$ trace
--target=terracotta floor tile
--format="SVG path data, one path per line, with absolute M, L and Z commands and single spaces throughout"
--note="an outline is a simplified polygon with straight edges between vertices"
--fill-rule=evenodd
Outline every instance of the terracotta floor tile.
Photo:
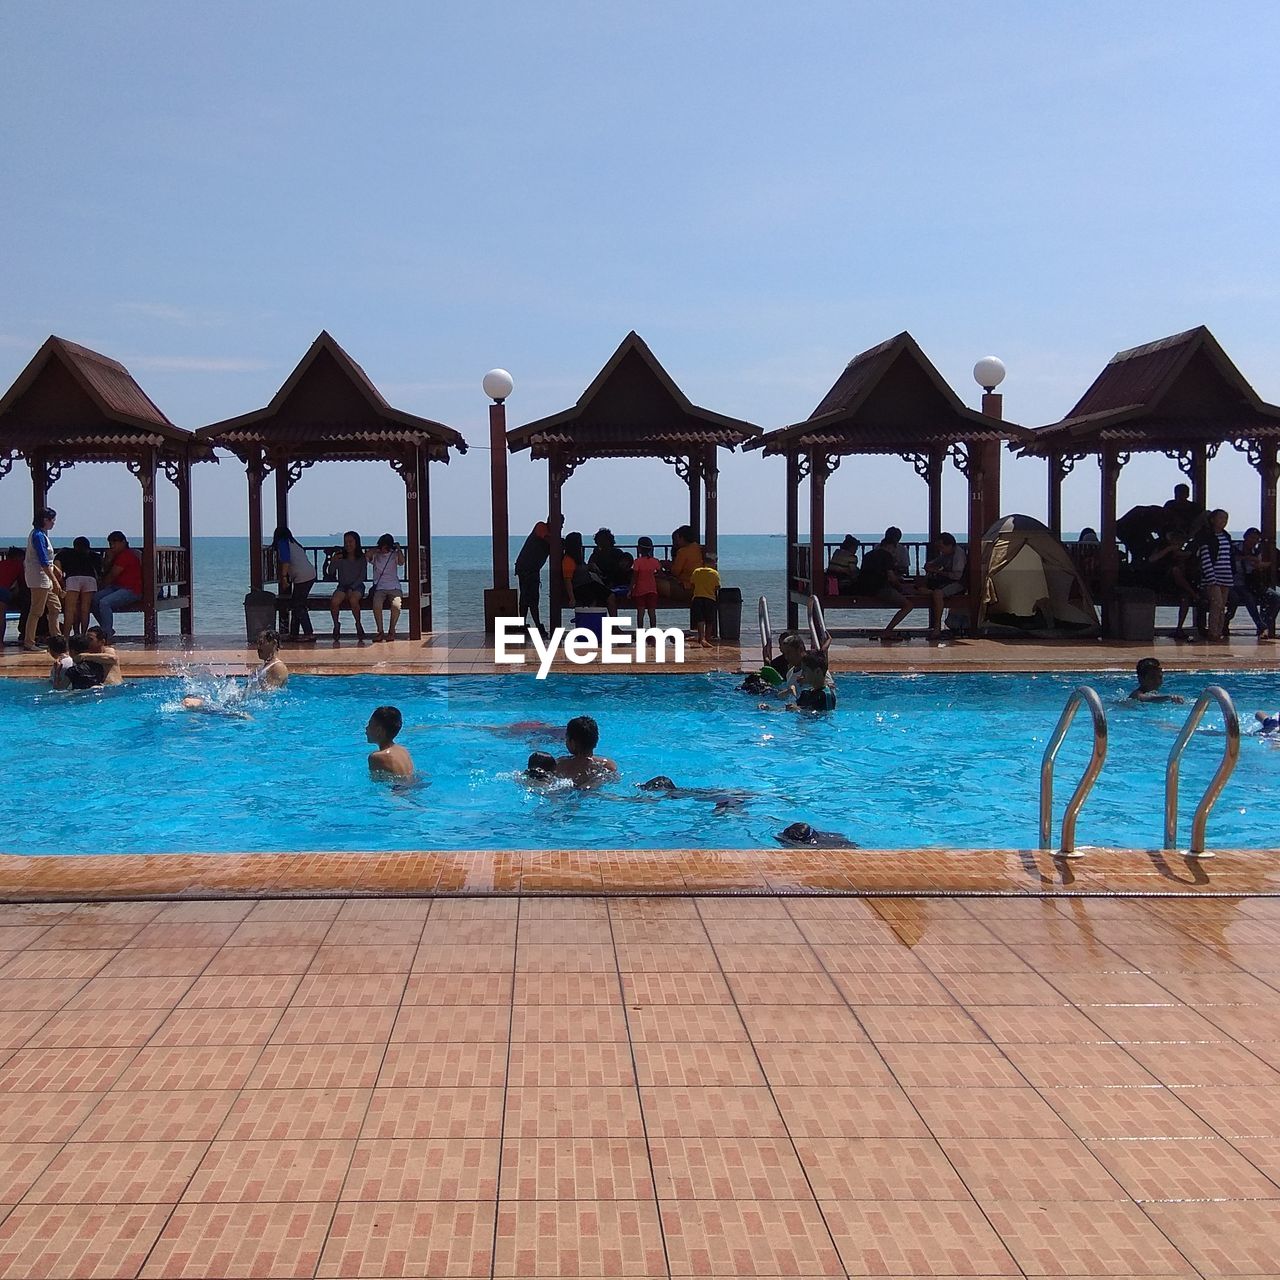
M 123 947 L 140 932 L 142 926 L 137 924 L 91 924 L 69 921 L 65 923 L 55 924 L 38 932 L 35 937 L 21 945 L 29 951 L 60 950 L 84 948 L 89 949 L 115 950 Z
M 112 1092 L 105 1094 L 72 1135 L 75 1142 L 106 1143 L 140 1143 L 209 1142 L 215 1137 L 237 1096 L 236 1090 L 225 1090 Z
M 681 1137 L 764 1138 L 785 1137 L 786 1130 L 772 1093 L 765 1087 L 728 1086 L 664 1087 L 643 1087 L 641 1097 L 647 1130 L 652 1141 L 655 1137 Z
M 18 980 L 86 979 L 95 976 L 118 954 L 115 950 L 72 950 L 50 951 L 41 950 L 20 952 L 4 964 L 0 972 L 0 980 L 7 982 Z
M 213 971 L 211 965 L 218 953 L 216 946 L 200 947 L 144 948 L 119 951 L 110 962 L 97 971 L 103 977 L 141 978 L 147 977 L 194 976 L 206 970 Z
M 494 947 L 509 947 L 516 942 L 518 930 L 517 921 L 452 921 L 427 919 L 419 942 L 433 946 L 468 945 Z
M 357 898 L 344 901 L 335 919 L 339 923 L 388 920 L 410 920 L 425 921 L 429 916 L 432 905 L 431 900 L 408 898 Z
M 88 1048 L 33 1048 L 18 1050 L 8 1057 L 0 1071 L 0 1094 L 65 1091 L 88 1092 L 108 1089 L 125 1071 L 138 1052 L 135 1048 L 112 1047 Z
M 178 902 L 166 904 L 155 918 L 155 923 L 222 922 L 237 923 L 249 915 L 256 903 L 250 901 L 224 900 L 208 900 L 206 901 Z
M 508 1139 L 502 1146 L 501 1196 L 503 1200 L 652 1200 L 655 1194 L 649 1152 L 644 1141 L 637 1138 L 530 1138 Z
M 565 897 L 544 899 L 526 898 L 521 901 L 519 915 L 522 922 L 530 920 L 572 920 L 581 919 L 606 921 L 610 919 L 609 902 L 601 899 Z
M 731 1005 L 656 1004 L 645 1007 L 629 1007 L 625 1021 L 632 1039 L 638 1042 L 699 1042 L 746 1043 L 749 1039 L 742 1015 Z
M 396 1016 L 390 1036 L 391 1043 L 458 1043 L 507 1042 L 510 1036 L 512 1014 L 509 1005 L 479 1005 L 468 1007 L 441 1005 L 402 1006 Z
M 317 949 L 313 945 L 300 946 L 225 946 L 210 961 L 204 971 L 205 976 L 306 974 Z
M 1071 1002 L 1083 1008 L 1095 1004 L 1169 1005 L 1179 1003 L 1179 998 L 1164 985 L 1141 973 L 1051 973 L 1045 976 L 1057 991 Z
M 361 1133 L 362 1141 L 398 1139 L 497 1139 L 502 1133 L 504 1089 L 500 1086 L 473 1088 L 377 1088 L 373 1090 Z
M 286 1140 L 355 1140 L 360 1134 L 373 1090 L 368 1088 L 298 1088 L 270 1089 L 245 1089 L 234 1101 L 218 1133 L 219 1139 L 227 1141 Z
M 258 901 L 246 918 L 251 921 L 315 922 L 334 920 L 339 914 L 342 904 L 335 900 L 266 899 Z
M 0 1209 L 17 1203 L 62 1149 L 60 1142 L 43 1143 L 0 1143 Z
M 382 1065 L 385 1046 L 380 1044 L 342 1044 L 330 1043 L 322 1046 L 270 1044 L 262 1049 L 246 1082 L 248 1089 L 362 1089 L 374 1086 Z
M 201 1278 L 214 1275 L 232 1280 L 265 1277 L 309 1277 L 315 1274 L 334 1207 L 332 1203 L 271 1204 L 267 1203 L 207 1204 L 178 1204 L 140 1274 L 145 1278 Z
M 1002 1005 L 968 1006 L 967 1012 L 986 1035 L 997 1044 L 1023 1043 L 1044 1045 L 1051 1044 L 1076 1044 L 1105 1041 L 1112 1038 L 1078 1008 L 1046 1005 L 1032 1006 Z
M 607 918 L 595 920 L 547 920 L 527 919 L 522 916 L 518 924 L 517 940 L 521 948 L 530 945 L 559 945 L 576 949 L 587 946 L 612 948 L 614 939 L 613 931 Z
M 232 1046 L 146 1048 L 136 1051 L 136 1055 L 115 1084 L 116 1090 L 215 1090 L 241 1088 L 246 1084 L 263 1049 L 259 1046 L 232 1045 Z
M 513 981 L 510 973 L 451 974 L 418 973 L 410 975 L 404 989 L 402 1001 L 403 1005 L 469 1005 L 510 1004 L 512 999 Z M 358 1003 L 373 1003 L 366 999 Z
M 16 952 L 32 946 L 35 942 L 50 931 L 51 926 L 57 924 L 56 919 L 32 924 L 8 925 L 0 923 L 0 952 Z
M 656 1205 L 650 1201 L 505 1201 L 499 1206 L 494 1275 L 504 1277 L 665 1276 L 667 1271 Z
M 748 1005 L 740 1010 L 751 1038 L 756 1044 L 777 1043 L 825 1043 L 833 1045 L 867 1043 L 867 1035 L 857 1017 L 846 1008 L 827 1004 L 805 1005 L 797 1001 L 791 1004 L 769 1005 Z M 832 1048 L 831 1053 L 843 1053 L 842 1049 Z
M 0 1224 L 0 1276 L 25 1277 L 132 1277 L 136 1275 L 169 1217 L 171 1205 L 116 1206 L 108 1210 L 89 1204 L 32 1204 L 16 1206 Z
M 1274 1005 L 1280 1003 L 1280 991 L 1251 975 L 1240 973 L 1199 973 L 1183 974 L 1161 973 L 1158 982 L 1148 979 L 1149 983 L 1160 990 L 1162 1003 L 1185 1003 L 1192 1006 L 1249 1004 Z M 1146 1001 L 1129 1001 L 1133 1003 L 1146 1003 Z
M 898 1138 L 929 1137 L 929 1131 L 905 1092 L 895 1085 L 828 1087 L 792 1087 L 774 1085 L 773 1093 L 789 1131 L 794 1137 L 865 1137 Z
M 234 928 L 223 941 L 227 945 L 236 947 L 317 946 L 324 941 L 333 926 L 330 921 L 276 921 L 247 919 Z
M 145 1044 L 168 1015 L 162 1008 L 125 1011 L 101 1012 L 96 1010 L 76 1011 L 65 1010 L 51 1015 L 44 1012 L 34 1015 L 42 1020 L 25 1039 L 26 1046 L 33 1048 L 63 1048 L 112 1046 L 125 1047 L 139 1047 Z
M 708 945 L 710 941 L 705 927 L 701 921 L 694 919 L 672 919 L 653 921 L 622 918 L 614 921 L 612 925 L 612 941 L 618 945 L 639 945 L 688 944 Z
M 963 1201 L 936 1201 L 917 1203 L 894 1201 L 823 1201 L 823 1213 L 849 1275 L 978 1276 L 1018 1275 L 1018 1267 L 977 1206 Z
M 237 929 L 237 924 L 226 922 L 164 922 L 158 920 L 139 929 L 133 926 L 134 932 L 127 945 L 133 947 L 185 948 L 195 946 L 220 946 L 229 941 Z
M 854 1012 L 873 1041 L 886 1043 L 985 1044 L 990 1048 L 987 1034 L 962 1008 L 937 1005 L 881 1005 L 855 1006 Z
M 634 1084 L 635 1080 L 630 1046 L 625 1043 L 603 1041 L 580 1043 L 524 1043 L 511 1045 L 507 1078 L 511 1086 L 619 1086 Z
M 508 898 L 497 898 L 455 899 L 442 898 L 432 901 L 429 919 L 433 923 L 442 920 L 498 921 L 503 920 L 515 921 L 522 906 L 521 902 Z
M 1177 1097 L 1223 1137 L 1280 1137 L 1280 1089 L 1272 1087 L 1242 1087 L 1215 1085 L 1175 1090 Z
M 395 946 L 408 944 L 416 946 L 421 939 L 426 917 L 422 919 L 387 919 L 375 921 L 343 921 L 339 919 L 333 923 L 323 941 L 325 946 Z
M 1084 1143 L 1075 1138 L 1051 1139 L 982 1138 L 984 1139 L 942 1139 L 941 1146 L 974 1197 L 982 1204 L 992 1200 L 1057 1201 L 1125 1200 L 1127 1194 Z
M 337 1207 L 316 1275 L 322 1277 L 358 1278 L 424 1276 L 487 1276 L 491 1274 L 495 1210 L 493 1204 L 472 1202 L 381 1202 L 345 1201 Z
M 1033 1088 L 913 1087 L 906 1091 L 936 1138 L 1013 1138 L 1034 1139 L 1071 1137 L 1070 1130 Z
M 737 972 L 727 978 L 735 1001 L 741 1005 L 781 1005 L 791 1003 L 806 1005 L 834 1005 L 844 1003 L 841 991 L 830 977 L 819 973 L 795 973 L 777 974 Z
M 260 1139 L 256 1140 L 219 1140 L 200 1150 L 203 1157 L 181 1199 L 187 1202 L 226 1202 L 335 1201 L 339 1195 L 356 1144 L 351 1140 Z
M 706 933 L 711 942 L 717 945 L 804 945 L 807 940 L 795 923 L 788 918 L 762 919 L 720 919 L 712 918 L 705 922 Z
M 662 1219 L 673 1276 L 841 1276 L 839 1260 L 817 1206 L 810 1200 L 738 1200 L 720 1201 L 703 1200 L 663 1204 Z
M 643 1133 L 639 1101 L 634 1087 L 573 1086 L 569 1087 L 513 1087 L 506 1090 L 505 1133 L 506 1138 L 554 1137 L 640 1137 Z
M 289 1004 L 302 980 L 298 975 L 282 974 L 278 975 L 253 975 L 205 976 L 196 978 L 178 1003 L 179 1008 L 258 1008 L 279 1007 Z
M 251 1008 L 218 1008 L 188 1008 L 174 1010 L 151 1039 L 151 1047 L 197 1046 L 266 1044 L 283 1013 L 279 1007 Z
M 627 1005 L 688 1004 L 732 1004 L 733 997 L 726 979 L 718 972 L 667 972 L 635 971 L 622 973 L 623 991 Z
M 1280 1237 L 1280 1200 L 1242 1202 L 1155 1204 L 1144 1206 L 1158 1227 L 1203 1275 L 1261 1275 L 1276 1272 L 1276 1242 Z
M 343 975 L 383 973 L 407 975 L 419 949 L 413 944 L 394 944 L 378 946 L 331 946 L 326 943 L 317 948 L 313 961 L 308 971 L 309 975 Z
M 869 1044 L 844 1044 L 835 1049 L 828 1045 L 791 1043 L 787 1044 L 759 1044 L 754 1047 L 771 1086 L 828 1087 L 890 1085 L 894 1083 L 894 1077 L 878 1050 Z
M 384 1044 L 388 1040 L 396 1015 L 395 1006 L 381 1005 L 362 1007 L 353 1005 L 325 1006 L 295 1006 L 282 1011 L 270 1035 L 270 1044 L 318 1045 L 332 1043 Z
M 1244 1138 L 1238 1137 L 1231 1140 L 1231 1145 L 1263 1174 L 1280 1188 L 1280 1138 Z
M 39 1030 L 52 1019 L 62 1016 L 46 1010 L 0 1012 L 0 1053 L 24 1047 L 30 1042 L 35 1047 L 51 1047 L 47 1037 L 36 1037 Z M 55 1031 L 52 1042 L 57 1043 L 58 1035 Z
M 625 985 L 630 974 L 712 974 L 720 977 L 721 967 L 716 951 L 711 945 L 683 944 L 663 944 L 655 945 L 618 943 L 615 948 L 618 969 L 622 974 Z
M 71 1136 L 104 1095 L 100 1092 L 55 1092 L 0 1094 L 0 1142 L 11 1143 L 50 1142 L 63 1143 Z
M 1136 1086 L 1158 1083 L 1156 1077 L 1141 1064 L 1130 1051 L 1141 1047 L 1100 1043 L 1039 1045 L 1022 1043 L 1003 1044 L 1002 1051 L 1029 1083 L 1038 1088 Z
M 1109 1038 L 1121 1043 L 1220 1042 L 1231 1038 L 1218 1026 L 1192 1008 L 1183 1006 L 1138 1007 L 1132 1006 L 1090 1006 L 1087 1015 Z M 1240 1012 L 1238 1008 L 1217 1006 L 1220 1012 Z M 1277 1007 L 1277 1029 L 1280 1030 L 1280 1007 Z
M 1004 1200 L 988 1202 L 982 1208 L 1013 1257 L 1027 1275 L 1109 1276 L 1170 1276 L 1188 1273 L 1186 1261 L 1137 1205 L 1123 1201 L 1074 1204 L 1059 1202 L 1020 1202 Z
M 500 1144 L 495 1138 L 437 1138 L 363 1139 L 355 1149 L 342 1193 L 343 1200 L 380 1201 L 435 1201 L 492 1200 L 497 1196 Z
M 502 1084 L 506 1077 L 508 1046 L 504 1043 L 391 1044 L 385 1048 L 385 1058 L 379 1046 L 380 1067 L 376 1084 L 386 1088 L 410 1088 L 482 1087 Z
M 790 1141 L 783 1138 L 686 1136 L 651 1138 L 650 1147 L 659 1200 L 798 1200 L 812 1198 L 803 1170 Z
M 1200 1006 L 1195 1016 L 1201 1016 L 1223 1035 L 1244 1043 L 1280 1041 L 1280 1004 L 1263 1006 Z
M 987 974 L 981 973 L 947 973 L 937 980 L 957 1000 L 965 1005 L 989 1005 L 1032 1006 L 1063 1005 L 1071 1003 L 1074 997 L 1047 981 L 1045 977 L 1032 973 Z M 1165 994 L 1153 983 L 1148 984 L 1159 994 Z
M 205 1143 L 197 1141 L 157 1142 L 95 1142 L 79 1141 L 66 1144 L 25 1197 L 28 1203 L 78 1203 L 128 1205 L 176 1202 L 205 1152 Z
M 627 1019 L 621 1006 L 597 1004 L 565 1005 L 519 1004 L 511 1012 L 511 1039 L 514 1043 L 624 1041 L 628 1039 Z
M 748 1086 L 765 1084 L 765 1079 L 751 1045 L 739 1043 L 673 1042 L 640 1042 L 633 1045 L 636 1077 L 642 1086 Z
M 512 974 L 516 951 L 513 945 L 498 945 L 442 943 L 430 944 L 425 942 L 418 947 L 412 967 L 412 973 L 460 973 L 464 974 L 491 973 Z
M 1200 1085 L 1280 1088 L 1280 1073 L 1247 1047 L 1229 1042 L 1214 1044 L 1130 1044 L 1126 1050 L 1140 1062 L 1162 1083 L 1172 1086 L 1195 1086 Z
M 167 1009 L 175 1006 L 199 979 L 189 975 L 179 976 L 139 977 L 96 977 L 84 983 L 77 992 L 65 1005 L 66 1011 L 86 1011 L 95 1010 L 103 1012 L 143 1009 Z
M 889 946 L 899 944 L 902 940 L 884 920 L 870 920 L 863 918 L 811 919 L 800 916 L 795 921 L 804 939 L 817 945 L 871 944 Z
M 1212 1131 L 1186 1104 L 1188 1095 L 1171 1091 L 1160 1086 L 1129 1088 L 1047 1088 L 1040 1091 L 1042 1096 L 1081 1139 L 1189 1138 L 1209 1135 Z
M 932 1138 L 834 1138 L 798 1137 L 795 1144 L 814 1193 L 820 1201 L 871 1200 L 969 1200 L 971 1196 L 940 1146 Z
M 0 1009 L 8 1011 L 27 1010 L 56 1010 L 62 1008 L 88 983 L 83 979 L 21 979 L 7 980 L 0 977 Z
M 900 1007 L 909 1006 L 954 1006 L 956 1000 L 938 978 L 924 973 L 835 973 L 832 979 L 844 999 L 854 1007 L 889 1005 Z
M 715 952 L 725 973 L 750 972 L 775 974 L 791 972 L 817 972 L 821 968 L 814 950 L 806 942 L 797 944 L 747 943 L 720 943 L 715 946 Z
M 1280 1188 L 1223 1138 L 1193 1138 L 1152 1140 L 1108 1140 L 1089 1143 L 1094 1156 L 1112 1173 L 1131 1198 L 1139 1201 L 1211 1199 L 1215 1200 L 1280 1199 Z

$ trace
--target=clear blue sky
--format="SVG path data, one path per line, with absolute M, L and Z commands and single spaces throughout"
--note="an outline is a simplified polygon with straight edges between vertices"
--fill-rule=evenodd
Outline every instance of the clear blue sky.
M 480 445 L 487 427 L 480 378 L 494 364 L 513 371 L 512 425 L 570 406 L 629 328 L 637 328 L 694 402 L 771 427 L 806 417 L 853 354 L 906 327 L 965 399 L 976 405 L 972 362 L 990 352 L 1007 361 L 1006 416 L 1031 426 L 1061 417 L 1114 351 L 1205 322 L 1265 398 L 1280 402 L 1280 267 L 1275 73 L 1280 11 L 1273 3 L 695 3 L 131 3 L 9 4 L 0 9 L 0 167 L 5 268 L 0 274 L 0 383 L 7 385 L 51 331 L 122 359 L 173 421 L 192 427 L 264 405 L 321 328 L 329 328 L 397 406 L 451 423 Z M 684 491 L 669 469 L 596 464 L 579 470 L 565 493 L 571 527 L 667 531 L 685 511 Z M 310 532 L 400 525 L 402 490 L 389 468 L 311 470 L 294 491 L 293 526 Z M 834 477 L 828 501 L 830 530 L 924 525 L 925 489 L 904 463 L 850 461 Z M 139 527 L 137 485 L 120 467 L 78 467 L 52 490 L 65 533 Z M 724 462 L 720 507 L 726 532 L 781 528 L 781 464 L 750 455 Z M 437 532 L 486 532 L 488 455 L 482 449 L 433 472 Z M 197 474 L 197 533 L 243 532 L 244 474 L 230 459 Z M 1233 508 L 1233 527 L 1256 521 L 1257 485 L 1243 461 L 1226 450 L 1210 469 L 1211 497 Z M 512 458 L 513 527 L 523 528 L 545 505 L 545 467 Z M 1004 508 L 1044 516 L 1044 464 L 1009 462 Z M 1164 460 L 1137 463 L 1122 476 L 1121 504 L 1165 497 L 1177 470 Z M 1067 523 L 1097 523 L 1097 467 L 1083 463 L 1067 484 Z M 0 481 L 0 528 L 21 529 L 30 517 L 27 476 Z M 947 493 L 947 520 L 962 525 L 959 477 Z

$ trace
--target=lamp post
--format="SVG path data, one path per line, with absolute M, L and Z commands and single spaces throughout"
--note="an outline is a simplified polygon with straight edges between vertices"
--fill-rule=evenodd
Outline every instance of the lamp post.
M 1002 442 L 998 440 L 987 442 L 971 442 L 969 448 L 969 498 L 968 571 L 970 595 L 976 609 L 983 588 L 982 537 L 1000 518 L 1000 483 Z M 973 370 L 974 379 L 983 390 L 981 411 L 984 416 L 997 420 L 1002 420 L 1002 396 L 995 391 L 1006 375 L 1006 366 L 997 356 L 986 356 L 977 361 Z
M 486 633 L 493 634 L 495 617 L 514 615 L 517 605 L 515 594 L 510 588 L 509 563 L 509 520 L 505 400 L 513 390 L 514 382 L 507 370 L 496 368 L 483 375 L 482 390 L 490 399 L 489 412 L 491 471 L 492 587 L 484 592 L 484 608 Z

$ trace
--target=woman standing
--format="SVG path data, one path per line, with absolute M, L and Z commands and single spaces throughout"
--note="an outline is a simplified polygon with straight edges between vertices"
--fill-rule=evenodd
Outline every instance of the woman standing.
M 349 529 L 344 535 L 343 549 L 334 556 L 332 563 L 337 585 L 330 602 L 333 625 L 332 637 L 336 642 L 340 637 L 340 611 L 345 604 L 350 609 L 355 625 L 357 640 L 364 641 L 366 637 L 361 618 L 361 611 L 367 574 L 367 560 L 358 532 Z
M 58 552 L 55 558 L 62 570 L 65 579 L 64 612 L 65 631 L 68 636 L 83 635 L 88 627 L 92 600 L 99 587 L 98 576 L 101 571 L 101 560 L 85 536 L 74 538 L 73 545 Z
M 290 610 L 289 640 L 314 641 L 314 631 L 309 615 L 308 598 L 317 576 L 315 567 L 308 553 L 294 538 L 287 526 L 277 526 L 273 535 L 273 543 L 278 565 L 280 593 L 282 598 L 288 595 Z
M 372 609 L 377 633 L 373 642 L 397 639 L 396 630 L 402 607 L 402 597 L 399 572 L 406 559 L 403 548 L 399 547 L 391 534 L 385 533 L 378 538 L 377 549 L 364 553 L 373 566 Z M 390 604 L 390 622 L 389 629 L 384 635 L 383 608 Z
M 47 615 L 49 636 L 61 635 L 58 623 L 61 600 L 61 573 L 54 560 L 52 548 L 48 534 L 56 520 L 56 511 L 47 507 L 36 511 L 31 532 L 28 538 L 24 560 L 25 582 L 30 594 L 30 602 L 23 638 L 23 649 L 27 652 L 39 652 L 34 641 L 41 614 Z

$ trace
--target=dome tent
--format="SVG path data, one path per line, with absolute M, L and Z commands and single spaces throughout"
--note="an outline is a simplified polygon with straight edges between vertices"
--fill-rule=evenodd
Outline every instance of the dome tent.
M 1043 523 L 1023 514 L 1003 517 L 985 532 L 982 545 L 983 568 L 979 628 L 989 633 L 1002 631 L 1039 637 L 1095 635 L 1099 629 L 1098 617 L 1088 590 L 1066 548 Z

